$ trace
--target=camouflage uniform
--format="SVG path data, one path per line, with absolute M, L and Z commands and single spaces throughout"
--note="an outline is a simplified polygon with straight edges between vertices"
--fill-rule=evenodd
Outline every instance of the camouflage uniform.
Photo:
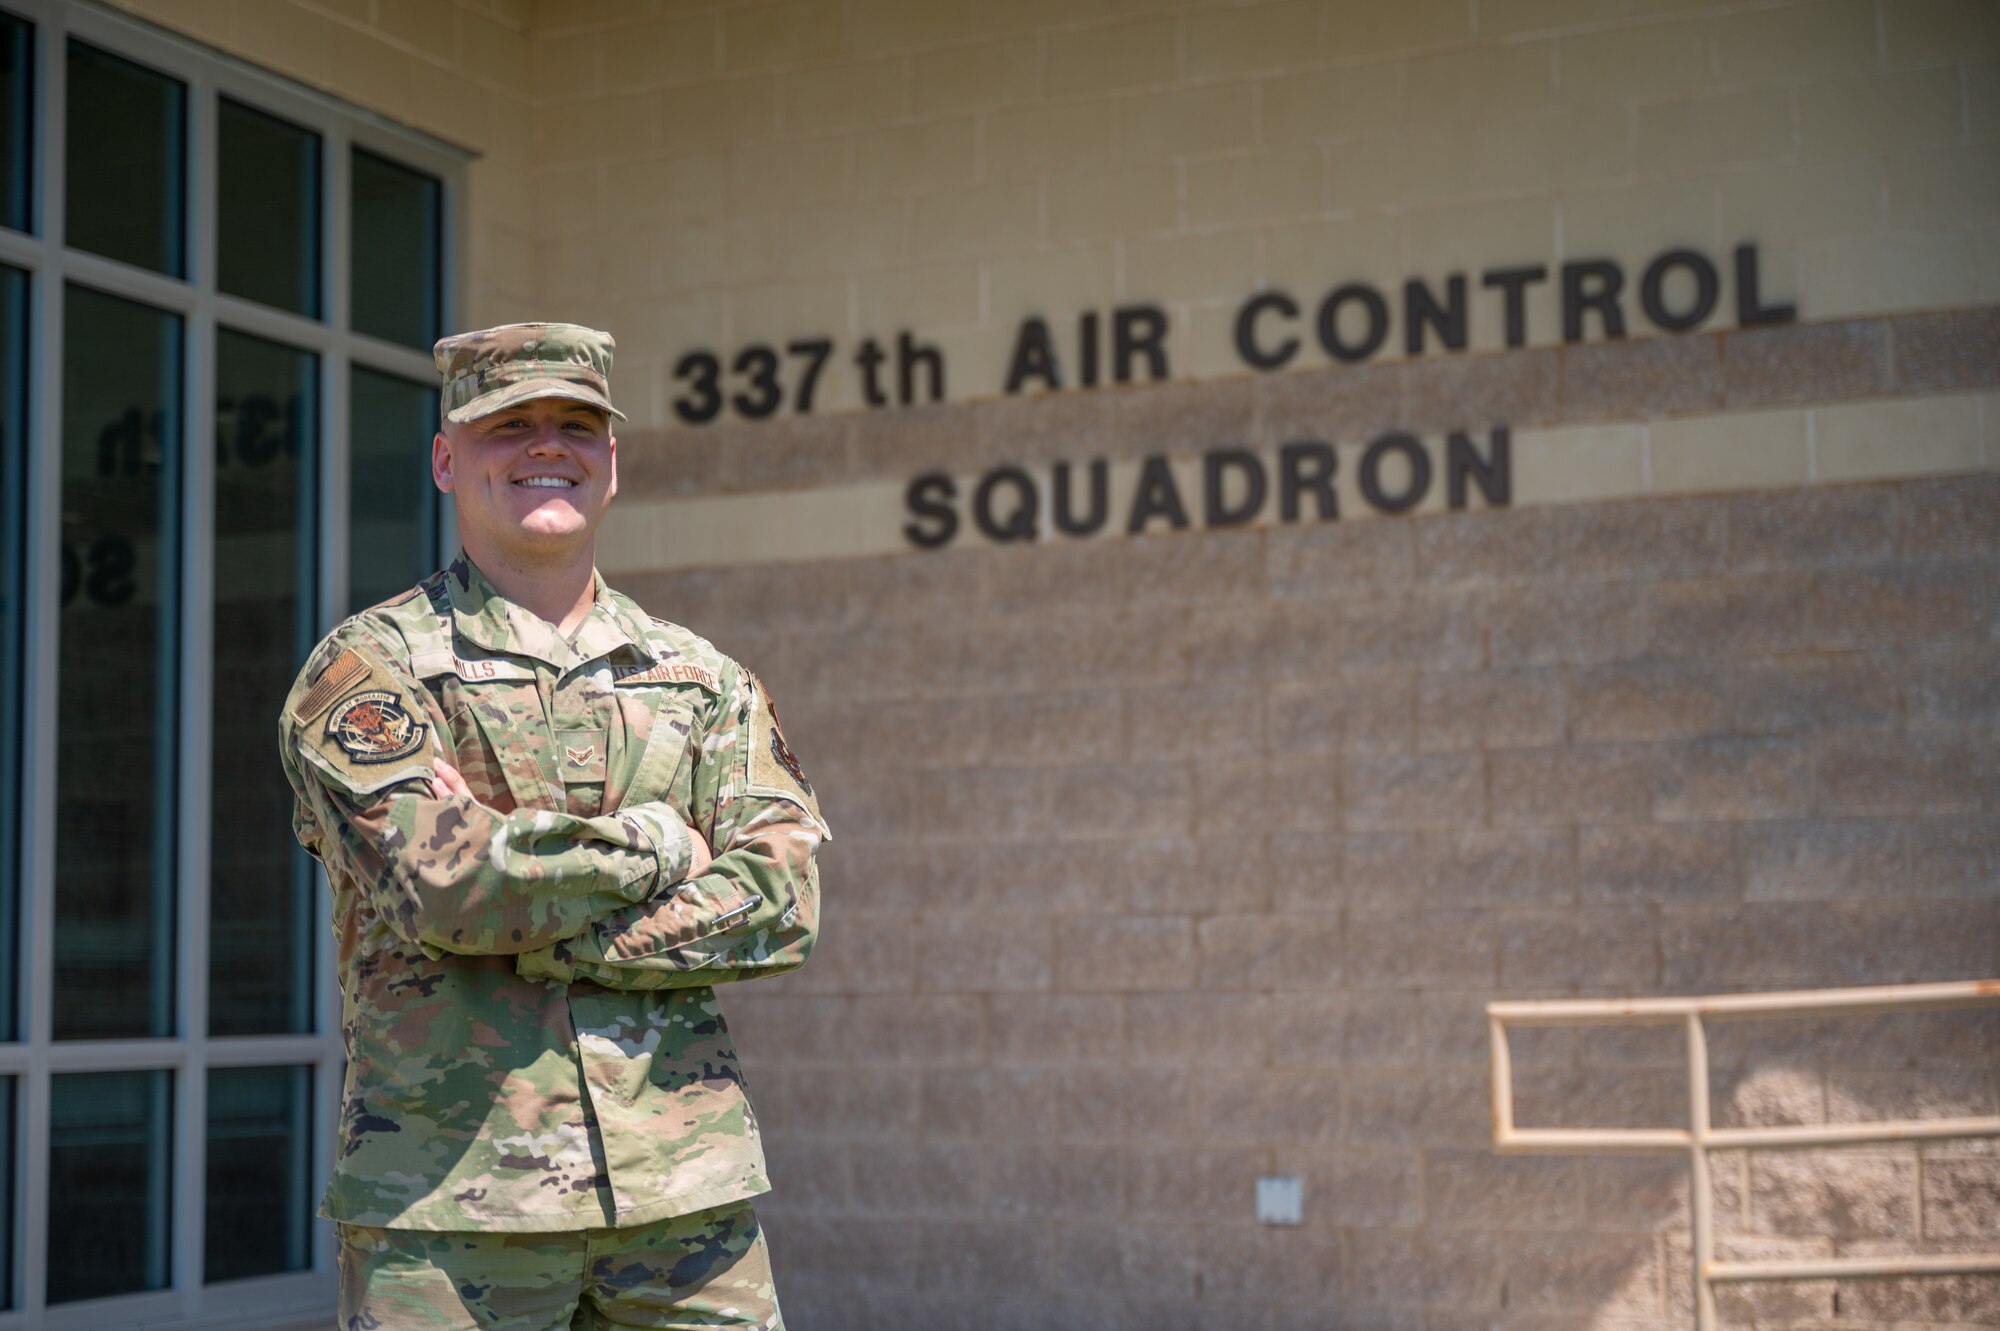
M 687 1239 L 708 1257 L 750 1254 L 769 1282 L 754 1218 L 743 1202 L 768 1188 L 755 1119 L 712 985 L 785 973 L 807 959 L 818 925 L 815 849 L 827 834 L 812 787 L 784 742 L 770 699 L 756 678 L 690 631 L 654 618 L 595 578 L 595 604 L 571 636 L 505 599 L 463 555 L 408 593 L 344 621 L 312 653 L 281 715 L 281 759 L 296 798 L 295 835 L 325 865 L 332 888 L 347 1065 L 335 1169 L 321 1212 L 343 1224 L 343 1270 L 377 1270 L 354 1253 L 422 1240 L 404 1231 L 550 1236 L 551 1250 L 606 1252 L 606 1230 L 649 1250 Z M 473 798 L 435 798 L 428 782 L 436 755 L 460 770 Z M 715 859 L 691 880 L 691 827 L 714 848 Z M 767 1317 L 689 1325 L 777 1325 L 774 1296 Z M 358 1311 L 356 1326 L 405 1326 Z
M 749 1207 L 703 1212 L 634 1228 L 565 1234 L 501 1234 L 468 1243 L 463 1235 L 345 1225 L 340 1227 L 341 1306 L 338 1325 L 344 1330 L 462 1325 L 468 1319 L 480 1327 L 542 1331 L 552 1327 L 711 1327 L 775 1322 L 760 1313 L 776 1306 L 767 1252 Z

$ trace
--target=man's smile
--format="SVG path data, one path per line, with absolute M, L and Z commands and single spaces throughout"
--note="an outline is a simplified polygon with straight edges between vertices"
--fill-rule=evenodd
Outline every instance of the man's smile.
M 579 483 L 571 479 L 553 476 L 531 476 L 513 482 L 515 486 L 555 488 L 573 488 Z

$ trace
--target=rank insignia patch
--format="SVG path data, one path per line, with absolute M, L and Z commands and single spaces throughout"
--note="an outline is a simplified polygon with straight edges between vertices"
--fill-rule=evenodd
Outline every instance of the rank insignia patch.
M 341 700 L 328 717 L 325 731 L 354 762 L 363 764 L 391 762 L 414 753 L 423 745 L 429 728 L 415 719 L 393 690 L 361 690 Z
M 588 766 L 597 753 L 594 745 L 577 748 L 564 745 L 564 753 L 570 766 L 580 768 Z

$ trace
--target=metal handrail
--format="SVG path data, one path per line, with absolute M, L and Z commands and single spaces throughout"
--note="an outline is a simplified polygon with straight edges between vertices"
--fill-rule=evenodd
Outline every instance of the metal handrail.
M 1487 1004 L 1491 1052 L 1494 1147 L 1497 1154 L 1687 1154 L 1691 1171 L 1692 1251 L 1697 1331 L 1715 1331 L 1714 1284 L 1728 1282 L 2000 1272 L 2000 1252 L 1781 1261 L 1725 1262 L 1716 1261 L 1710 1152 L 1723 1149 L 1790 1149 L 1863 1143 L 2000 1136 L 2000 1116 L 1716 1129 L 1710 1119 L 1710 1068 L 1705 1021 L 1824 1013 L 1861 1014 L 2000 1004 L 2000 979 L 1948 983 L 1690 997 L 1594 1000 L 1498 1001 Z M 1686 1029 L 1691 1123 L 1688 1129 L 1651 1128 L 1615 1129 L 1517 1128 L 1507 1027 L 1679 1024 Z

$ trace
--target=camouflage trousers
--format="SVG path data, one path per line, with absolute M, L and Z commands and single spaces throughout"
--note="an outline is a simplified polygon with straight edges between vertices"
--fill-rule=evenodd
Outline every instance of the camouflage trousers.
M 339 1331 L 595 1331 L 604 1328 L 647 1328 L 658 1331 L 728 1328 L 782 1331 L 767 1247 L 751 1206 L 738 1204 L 634 1227 L 554 1233 L 472 1233 L 382 1229 L 340 1223 Z

